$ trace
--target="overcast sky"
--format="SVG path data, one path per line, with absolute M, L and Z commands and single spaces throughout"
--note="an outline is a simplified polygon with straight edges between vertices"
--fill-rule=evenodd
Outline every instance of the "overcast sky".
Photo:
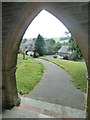
M 64 32 L 69 30 L 58 20 L 58 19 L 48 12 L 44 10 L 42 10 L 32 22 L 29 26 L 24 35 L 23 38 L 35 38 L 39 35 L 37 34 L 41 34 L 44 38 L 55 38 L 53 37 L 59 38 L 64 35 Z

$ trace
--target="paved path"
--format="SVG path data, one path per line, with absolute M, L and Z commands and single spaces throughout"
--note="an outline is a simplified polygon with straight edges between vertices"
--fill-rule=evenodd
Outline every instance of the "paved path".
M 41 100 L 52 103 L 59 104 L 65 106 L 71 107 L 73 108 L 82 109 L 84 108 L 85 98 L 84 93 L 77 89 L 73 86 L 71 80 L 72 82 L 72 79 L 68 73 L 63 70 L 63 69 L 52 63 L 44 60 L 38 59 L 36 60 L 40 61 L 45 67 L 45 71 L 43 75 L 42 79 L 38 85 L 28 94 L 25 96 L 27 97 Z

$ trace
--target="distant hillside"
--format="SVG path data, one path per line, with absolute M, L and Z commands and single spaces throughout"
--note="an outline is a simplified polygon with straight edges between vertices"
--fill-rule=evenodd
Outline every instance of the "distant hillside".
M 44 38 L 47 39 L 54 39 L 56 41 L 66 41 L 70 39 L 70 37 L 62 37 L 58 38 Z
M 71 38 L 69 37 L 60 37 L 60 41 L 61 39 L 62 41 L 65 40 L 69 40 Z
M 50 39 L 52 39 L 56 41 L 57 42 L 63 43 L 64 42 L 68 42 L 70 38 L 68 37 L 62 37 L 58 38 L 44 38 L 45 40 Z M 27 39 L 26 39 L 24 43 L 22 41 L 22 46 L 27 46 L 34 43 L 33 42 L 35 42 L 36 38 L 29 38 Z M 33 41 L 33 40 L 34 40 L 35 41 Z

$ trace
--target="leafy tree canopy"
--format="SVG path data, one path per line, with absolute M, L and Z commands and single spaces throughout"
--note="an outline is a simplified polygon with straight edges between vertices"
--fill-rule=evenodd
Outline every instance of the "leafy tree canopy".
M 39 34 L 36 40 L 35 45 L 35 52 L 39 53 L 40 56 L 44 55 L 44 51 L 45 43 L 44 38 Z
M 82 58 L 82 54 L 80 49 L 75 40 L 75 38 L 74 40 L 72 36 L 71 39 L 69 41 L 69 45 L 70 45 L 69 49 L 73 51 L 76 51 L 77 55 L 76 53 L 77 58 L 75 59 L 81 59 Z

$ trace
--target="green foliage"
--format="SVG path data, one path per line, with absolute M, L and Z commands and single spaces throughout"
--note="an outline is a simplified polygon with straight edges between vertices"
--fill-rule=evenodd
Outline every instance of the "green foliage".
M 39 57 L 39 53 L 35 52 L 34 53 L 34 58 L 38 58 Z
M 43 37 L 39 34 L 36 40 L 35 45 L 35 52 L 39 53 L 40 56 L 43 56 L 45 51 L 45 42 Z
M 59 44 L 55 45 L 56 44 L 55 40 L 51 39 L 44 40 L 44 38 L 39 34 L 37 38 L 36 39 L 34 50 L 35 54 L 34 53 L 34 57 L 38 57 L 40 55 L 41 56 L 45 55 L 46 54 L 54 54 L 57 50 L 57 49 L 59 46 Z M 39 55 L 36 54 L 38 53 Z
M 36 57 L 36 53 L 37 53 L 41 56 L 46 55 L 44 54 L 48 55 L 57 53 L 58 51 L 61 47 L 61 46 L 60 42 L 55 42 L 55 40 L 54 39 L 50 39 L 44 40 L 44 38 L 39 34 L 36 40 L 35 45 L 35 51 L 34 49 L 35 54 L 34 57 Z
M 54 52 L 54 48 L 55 40 L 51 39 L 48 39 L 44 42 L 46 43 L 45 46 L 45 54 L 53 54 Z
M 44 71 L 44 68 L 42 64 L 35 60 L 31 57 L 30 56 L 26 56 L 26 59 L 24 60 L 23 61 L 22 56 L 20 53 L 18 56 L 17 66 L 18 68 L 16 74 L 17 85 L 18 91 L 20 94 L 25 94 L 30 92 L 40 81 Z
M 57 53 L 57 52 L 60 48 L 61 46 L 60 42 L 54 42 L 56 41 L 52 39 L 48 39 L 44 42 L 46 42 L 46 47 L 45 45 L 46 50 L 45 54 L 49 55 Z
M 76 52 L 74 52 L 74 54 L 72 55 L 71 57 L 73 60 L 79 60 L 79 59 L 82 59 L 82 54 L 80 49 L 79 47 L 73 38 L 71 36 L 71 39 L 69 40 L 69 45 L 70 47 L 69 48 L 71 50 Z M 77 54 L 75 55 L 75 54 Z M 74 55 L 74 56 L 73 55 Z M 75 56 L 75 57 L 74 57 Z
M 49 39 L 49 48 L 48 48 L 50 53 L 53 54 L 54 52 L 54 50 L 55 40 L 51 39 Z
M 19 47 L 19 53 L 22 54 L 22 58 L 25 59 L 25 54 Z
M 54 46 L 54 49 L 56 53 L 57 53 L 59 49 L 60 49 L 62 45 L 61 46 L 60 42 L 56 42 Z
M 41 56 L 42 59 L 52 62 L 57 65 L 61 67 L 72 76 L 73 80 L 72 83 L 73 81 L 73 83 L 77 88 L 82 90 L 82 91 L 86 92 L 87 88 L 87 84 L 86 75 L 87 69 L 85 63 L 81 62 L 77 62 L 65 60 L 60 60 L 52 58 L 42 57 Z
M 54 46 L 55 42 L 55 40 L 51 39 L 49 39 L 49 41 L 50 45 Z

